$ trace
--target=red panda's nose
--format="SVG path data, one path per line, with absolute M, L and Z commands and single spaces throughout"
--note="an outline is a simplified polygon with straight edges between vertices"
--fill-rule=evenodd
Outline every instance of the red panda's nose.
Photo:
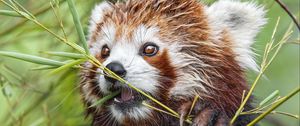
M 125 69 L 121 63 L 117 62 L 112 62 L 110 63 L 106 66 L 106 67 L 116 74 L 121 77 L 125 77 L 126 73 L 127 73 Z M 116 79 L 110 78 L 112 77 L 105 76 L 105 78 L 108 82 L 109 81 L 113 83 L 116 82 Z

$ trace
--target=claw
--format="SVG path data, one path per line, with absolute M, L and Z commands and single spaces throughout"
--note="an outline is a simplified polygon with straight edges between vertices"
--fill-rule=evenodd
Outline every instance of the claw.
M 192 102 L 188 102 L 184 103 L 181 107 L 180 105 L 179 111 L 180 117 L 180 126 L 184 126 L 185 123 L 184 123 L 189 113 L 191 105 L 192 105 Z
M 186 115 L 185 114 L 181 114 L 180 117 L 180 126 L 184 126 L 184 123 Z

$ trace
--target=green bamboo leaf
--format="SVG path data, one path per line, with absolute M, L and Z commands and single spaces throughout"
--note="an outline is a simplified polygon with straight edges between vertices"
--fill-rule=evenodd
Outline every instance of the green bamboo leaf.
M 75 66 L 76 65 L 77 65 L 87 60 L 85 59 L 81 59 L 73 61 L 72 61 L 68 63 L 67 63 L 64 65 L 56 69 L 51 72 L 50 71 L 50 75 L 53 75 L 58 73 L 64 70 Z
M 119 94 L 120 94 L 120 91 L 115 91 L 117 92 L 114 92 L 100 99 L 90 106 L 91 107 L 100 106 L 104 105 L 102 104 L 109 100 L 113 98 Z
M 0 10 L 0 15 L 10 16 L 15 17 L 22 17 L 20 14 L 14 11 L 6 10 Z
M 57 66 L 38 66 L 40 67 L 31 68 L 30 70 L 36 71 L 40 70 L 44 70 L 55 69 L 59 67 Z
M 82 26 L 80 22 L 80 21 L 77 10 L 76 10 L 74 2 L 71 0 L 67 0 L 69 8 L 71 12 L 73 19 L 77 32 L 79 36 L 80 41 L 82 44 L 84 48 L 86 53 L 89 54 L 89 50 L 88 48 L 86 39 L 84 33 Z
M 15 52 L 1 51 L 0 50 L 0 55 L 13 58 L 18 59 L 29 62 L 39 64 L 45 65 L 56 66 L 63 66 L 65 63 L 58 61 L 50 59 L 45 58 L 32 55 L 24 54 Z
M 63 57 L 75 59 L 81 59 L 85 57 L 84 55 L 77 53 L 62 52 L 40 52 L 48 55 Z
M 272 93 L 262 101 L 260 102 L 259 106 L 262 106 L 270 101 L 270 100 L 279 95 L 279 90 L 277 90 Z

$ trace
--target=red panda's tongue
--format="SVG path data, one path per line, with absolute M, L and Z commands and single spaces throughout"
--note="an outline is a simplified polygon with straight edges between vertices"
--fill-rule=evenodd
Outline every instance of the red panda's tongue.
M 121 98 L 122 102 L 125 102 L 130 100 L 134 97 L 131 89 L 127 88 L 122 88 L 121 93 Z

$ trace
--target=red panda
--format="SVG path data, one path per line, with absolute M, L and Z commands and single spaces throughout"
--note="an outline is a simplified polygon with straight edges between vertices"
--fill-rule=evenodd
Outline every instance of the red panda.
M 87 107 L 87 112 L 92 118 L 92 125 L 99 126 L 167 126 L 190 125 L 183 121 L 190 112 L 193 117 L 192 126 L 217 126 L 228 125 L 241 103 L 243 92 L 248 90 L 245 74 L 246 69 L 257 69 L 251 48 L 257 33 L 266 22 L 264 8 L 253 3 L 225 0 L 218 1 L 209 6 L 195 0 L 128 0 L 121 2 L 111 2 L 105 1 L 97 5 L 92 12 L 89 29 L 89 45 L 91 54 L 97 58 L 103 65 L 139 89 L 145 92 L 180 114 L 181 119 L 154 110 L 141 104 L 143 102 L 162 109 L 161 107 L 134 90 L 114 79 L 103 75 L 103 71 L 90 63 L 86 63 L 85 67 L 99 73 L 82 70 L 81 75 L 81 91 L 83 100 Z M 104 96 L 119 89 L 122 93 L 101 106 L 89 107 Z M 242 126 L 252 121 L 253 116 L 240 116 L 233 125 Z M 199 95 L 199 99 L 192 110 L 190 110 L 195 95 Z M 250 101 L 244 108 L 251 109 Z

